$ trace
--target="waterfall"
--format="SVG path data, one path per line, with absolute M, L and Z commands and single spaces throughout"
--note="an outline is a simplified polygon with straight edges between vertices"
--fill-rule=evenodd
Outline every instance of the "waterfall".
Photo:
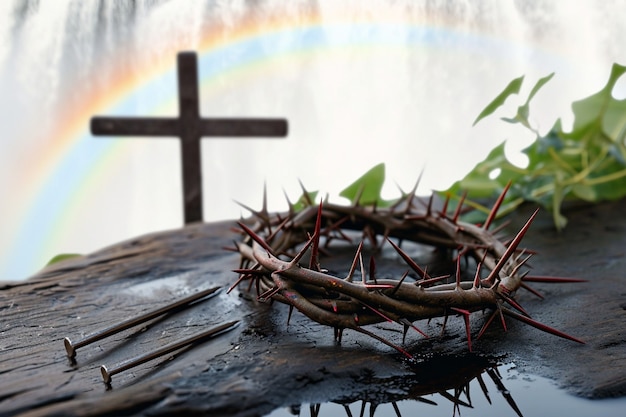
M 539 129 L 546 130 L 558 116 L 571 123 L 570 102 L 594 93 L 604 85 L 612 62 L 626 63 L 626 0 L 565 2 L 496 0 L 477 2 L 458 0 L 398 1 L 270 0 L 256 2 L 211 0 L 2 0 L 0 6 L 0 109 L 3 119 L 0 159 L 0 193 L 4 206 L 0 226 L 0 279 L 25 279 L 56 253 L 88 253 L 115 242 L 150 232 L 180 227 L 182 220 L 179 149 L 176 140 L 93 138 L 86 133 L 90 110 L 98 114 L 122 113 L 128 116 L 175 115 L 175 53 L 181 50 L 199 51 L 203 116 L 282 117 L 289 119 L 290 135 L 286 140 L 204 140 L 203 149 L 205 220 L 212 221 L 246 215 L 232 200 L 259 207 L 265 182 L 273 211 L 285 208 L 283 190 L 294 200 L 300 193 L 298 178 L 309 188 L 334 195 L 373 165 L 385 161 L 390 188 L 383 191 L 391 197 L 397 195 L 393 182 L 408 190 L 424 169 L 421 192 L 445 188 L 472 168 L 495 145 L 507 138 L 512 159 L 531 138 L 494 117 L 471 128 L 475 115 L 513 78 L 525 74 L 529 85 L 553 71 L 557 74 L 536 98 L 531 113 Z M 626 95 L 623 82 L 615 93 Z

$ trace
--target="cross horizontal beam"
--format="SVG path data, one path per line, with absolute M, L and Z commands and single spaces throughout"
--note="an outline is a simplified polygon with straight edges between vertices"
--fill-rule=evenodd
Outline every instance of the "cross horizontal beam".
M 288 122 L 284 119 L 244 118 L 201 118 L 199 109 L 197 57 L 194 52 L 180 52 L 177 58 L 179 102 L 179 116 L 158 118 L 134 117 L 119 117 L 97 116 L 93 117 L 90 124 L 92 135 L 125 136 L 177 137 L 180 139 L 183 177 L 183 200 L 185 224 L 202 221 L 202 182 L 200 148 L 200 138 L 205 137 L 285 137 L 288 132 Z

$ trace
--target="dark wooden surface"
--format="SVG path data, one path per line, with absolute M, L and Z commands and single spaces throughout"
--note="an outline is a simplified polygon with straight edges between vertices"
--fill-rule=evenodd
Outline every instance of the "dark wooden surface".
M 286 306 L 260 304 L 242 290 L 219 296 L 136 329 L 131 329 L 78 350 L 76 366 L 69 363 L 63 345 L 64 336 L 76 340 L 94 331 L 162 305 L 201 288 L 230 285 L 237 276 L 230 271 L 238 266 L 238 255 L 221 249 L 233 242 L 232 222 L 192 225 L 181 229 L 139 237 L 82 257 L 56 264 L 26 281 L 0 284 L 0 415 L 96 415 L 197 413 L 211 415 L 264 415 L 276 407 L 303 402 L 331 400 L 367 392 L 371 396 L 400 380 L 402 389 L 418 391 L 423 387 L 406 384 L 407 378 L 414 382 L 416 373 L 396 352 L 373 340 L 347 331 L 341 346 L 334 345 L 331 329 L 313 324 L 297 313 L 288 327 Z M 547 297 L 542 301 L 523 291 L 517 297 L 536 319 L 587 341 L 583 346 L 551 336 L 524 325 L 510 322 L 507 334 L 495 326 L 475 345 L 475 354 L 468 356 L 461 319 L 451 318 L 444 336 L 440 336 L 440 320 L 417 324 L 434 337 L 427 339 L 410 333 L 407 349 L 423 358 L 457 357 L 469 367 L 486 357 L 506 355 L 521 370 L 551 378 L 573 394 L 588 397 L 626 396 L 626 202 L 579 208 L 569 212 L 570 224 L 560 235 L 552 229 L 548 213 L 541 213 L 522 244 L 540 252 L 531 262 L 534 274 L 573 276 L 589 279 L 588 284 L 535 285 Z M 223 321 L 240 318 L 242 326 L 218 338 L 114 376 L 111 390 L 105 388 L 98 368 L 104 363 L 109 367 Z M 396 342 L 402 341 L 399 327 L 383 324 L 373 329 Z M 348 253 L 322 265 L 345 265 Z M 528 212 L 515 215 L 511 231 L 523 222 Z M 477 313 L 472 324 L 476 332 L 482 321 Z M 461 379 L 461 368 L 452 374 Z M 393 270 L 388 264 L 378 271 Z

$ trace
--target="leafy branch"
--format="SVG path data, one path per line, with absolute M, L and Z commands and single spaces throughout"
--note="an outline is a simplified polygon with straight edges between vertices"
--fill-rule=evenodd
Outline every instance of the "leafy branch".
M 499 214 L 506 214 L 525 202 L 534 202 L 551 211 L 557 230 L 566 227 L 567 219 L 561 212 L 564 201 L 577 200 L 596 202 L 619 199 L 626 196 L 626 100 L 616 100 L 612 94 L 615 84 L 626 71 L 626 66 L 614 64 L 607 84 L 597 93 L 573 103 L 574 122 L 571 132 L 564 131 L 559 118 L 545 135 L 541 135 L 529 122 L 529 104 L 540 89 L 553 77 L 554 73 L 538 80 L 524 103 L 518 107 L 515 116 L 502 118 L 505 122 L 521 125 L 535 134 L 536 140 L 522 151 L 528 158 L 528 164 L 525 168 L 514 165 L 505 157 L 504 142 L 492 149 L 485 159 L 463 178 L 441 194 L 458 197 L 466 191 L 471 205 L 486 213 L 487 209 L 478 204 L 477 200 L 495 198 L 508 183 L 512 184 Z M 523 76 L 513 80 L 478 116 L 474 125 L 500 108 L 510 96 L 518 94 L 524 80 Z

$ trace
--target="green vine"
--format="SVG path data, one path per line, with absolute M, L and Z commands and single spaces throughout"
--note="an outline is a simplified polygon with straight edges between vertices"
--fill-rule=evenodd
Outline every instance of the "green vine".
M 597 93 L 573 103 L 574 122 L 571 132 L 564 131 L 559 118 L 545 135 L 541 135 L 529 122 L 529 104 L 538 91 L 552 78 L 553 73 L 537 81 L 525 102 L 519 106 L 514 117 L 502 117 L 505 122 L 522 125 L 536 136 L 535 141 L 522 151 L 528 158 L 528 164 L 525 168 L 514 165 L 505 157 L 504 142 L 492 149 L 486 158 L 463 178 L 441 194 L 458 198 L 466 191 L 471 205 L 488 214 L 488 209 L 475 202 L 496 197 L 508 183 L 512 184 L 500 211 L 500 216 L 510 212 L 525 202 L 534 202 L 551 211 L 556 228 L 560 230 L 566 226 L 567 218 L 561 213 L 564 201 L 579 200 L 596 203 L 602 201 L 620 199 L 626 195 L 626 100 L 616 100 L 612 94 L 616 83 L 626 71 L 626 66 L 614 64 L 607 85 Z M 524 77 L 514 79 L 479 115 L 473 125 L 497 111 L 510 96 L 519 93 Z

